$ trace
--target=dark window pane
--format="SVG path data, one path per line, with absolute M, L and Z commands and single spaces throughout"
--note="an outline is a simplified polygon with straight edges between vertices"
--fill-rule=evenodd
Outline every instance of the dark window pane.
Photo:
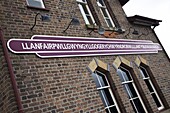
M 132 84 L 133 83 L 127 83 L 129 84 L 124 84 L 124 87 L 130 99 L 131 98 L 137 97 L 136 91 L 135 90 Z
M 152 94 L 151 94 L 157 106 L 157 107 L 161 107 L 161 105 L 155 93 L 154 93 Z
M 118 113 L 118 112 L 115 106 L 114 107 L 108 108 L 106 109 L 106 113 Z
M 109 27 L 113 27 L 111 22 L 110 19 L 106 19 L 107 22 Z
M 148 76 L 147 72 L 145 71 L 147 70 L 142 67 L 140 67 L 141 72 L 143 77 L 147 78 Z
M 96 84 L 96 87 L 99 88 L 100 86 L 99 82 L 97 78 L 97 74 L 93 73 L 92 76 Z
M 91 17 L 86 15 L 88 20 L 91 25 L 93 25 L 94 24 Z
M 105 6 L 103 2 L 103 0 L 99 0 L 99 3 L 103 6 Z
M 108 86 L 108 84 L 104 75 L 105 74 L 103 74 L 99 72 L 97 72 L 98 77 L 101 84 L 101 87 Z
M 106 8 L 101 8 L 101 9 L 105 18 L 106 16 L 108 19 L 108 15 L 105 9 Z
M 135 99 L 133 101 L 135 105 L 138 112 L 139 113 L 145 113 L 144 109 L 139 99 L 139 98 Z
M 110 105 L 114 105 L 114 103 L 111 95 L 109 91 L 109 89 L 104 89 L 106 95 L 109 101 L 109 105 L 108 103 L 109 107 Z
M 108 109 L 106 109 L 106 113 L 110 113 Z
M 132 106 L 135 113 L 138 113 L 136 108 L 135 107 L 135 103 L 134 105 L 133 100 L 130 100 L 130 102 Z
M 118 112 L 115 106 L 114 106 L 110 108 L 109 108 L 111 113 L 118 113 Z
M 86 5 L 82 4 L 82 6 L 84 10 L 85 14 L 89 14 L 88 9 L 87 11 Z
M 154 92 L 154 91 L 148 79 L 146 79 L 144 80 L 150 92 Z
M 112 105 L 114 105 L 114 103 L 110 93 L 108 89 L 103 89 L 105 90 L 99 90 L 100 95 L 105 106 L 106 107 Z

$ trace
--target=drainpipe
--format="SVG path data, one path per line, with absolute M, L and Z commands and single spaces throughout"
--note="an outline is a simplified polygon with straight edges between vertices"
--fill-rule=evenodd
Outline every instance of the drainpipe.
M 0 27 L 0 38 L 2 45 L 2 49 L 3 47 L 4 54 L 8 67 L 9 72 L 12 85 L 14 92 L 14 96 L 15 94 L 16 101 L 18 108 L 18 113 L 23 113 L 23 107 L 22 107 L 20 95 L 18 90 L 17 85 L 15 78 L 14 72 L 12 66 L 11 60 L 9 56 L 8 51 L 6 44 L 6 40 L 5 42 L 3 35 L 3 31 Z

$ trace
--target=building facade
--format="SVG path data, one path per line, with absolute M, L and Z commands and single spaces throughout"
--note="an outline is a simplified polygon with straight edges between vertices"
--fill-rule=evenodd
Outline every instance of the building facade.
M 169 109 L 170 101 L 170 78 L 169 74 L 170 68 L 169 59 L 153 29 L 162 21 L 137 15 L 128 18 L 122 8 L 129 0 L 18 0 L 14 1 L 6 0 L 1 0 L 0 17 L 0 106 L 0 113 L 170 113 Z M 53 53 L 56 48 L 57 52 Z M 65 46 L 65 43 L 70 44 Z

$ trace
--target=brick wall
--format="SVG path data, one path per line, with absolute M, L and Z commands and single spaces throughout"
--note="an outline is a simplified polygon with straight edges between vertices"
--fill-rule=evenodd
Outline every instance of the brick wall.
M 24 113 L 42 113 L 40 112 L 48 113 L 79 113 L 104 113 L 104 107 L 90 72 L 86 68 L 92 60 L 93 58 L 97 58 L 110 65 L 110 73 L 114 83 L 114 86 L 119 95 L 127 113 L 132 113 L 134 112 L 126 94 L 116 73 L 116 70 L 112 66 L 113 61 L 115 60 L 117 56 L 105 56 L 85 57 L 63 58 L 51 58 L 43 59 L 39 58 L 33 54 L 14 54 L 9 52 L 11 59 L 13 68 L 22 102 Z M 89 35 L 90 30 L 85 27 L 84 21 L 75 0 L 45 0 L 45 5 L 50 11 L 38 9 L 28 8 L 25 0 L 18 0 L 14 1 L 8 0 L 0 0 L 1 7 L 0 12 L 1 18 L 0 16 L 1 27 L 6 28 L 3 32 L 6 40 L 13 38 L 29 39 L 33 35 L 43 35 L 66 36 L 96 37 L 105 37 L 93 32 Z M 163 52 L 159 52 L 158 54 L 140 55 L 148 61 L 153 74 L 167 101 L 170 105 L 170 79 L 169 75 L 170 67 L 168 60 Z M 7 67 L 4 58 L 1 45 L 0 46 L 0 64 L 0 74 L 0 91 L 5 93 L 0 93 L 0 108 L 4 113 L 16 111 L 16 107 Z M 150 108 L 154 113 L 158 113 L 156 105 L 151 97 L 147 88 L 140 76 L 137 68 L 134 63 L 137 55 L 121 55 L 126 59 L 133 62 L 132 63 L 134 67 L 134 71 L 149 102 Z M 112 7 L 111 7 L 120 25 L 127 30 L 130 25 L 124 15 L 124 13 L 118 1 L 119 0 L 108 0 Z M 30 29 L 34 23 L 34 18 L 37 12 L 44 14 L 48 14 L 52 17 L 50 22 L 42 22 L 37 18 L 37 24 L 32 32 Z M 72 25 L 65 33 L 61 33 L 67 26 L 74 14 L 76 16 L 80 19 L 80 25 L 76 26 Z M 154 42 L 158 42 L 153 33 L 151 33 L 146 37 L 139 37 L 142 39 L 152 40 Z M 149 28 L 138 26 L 133 26 L 141 32 L 146 32 L 146 30 L 152 30 Z M 106 26 L 99 11 L 97 14 L 103 26 Z M 95 0 L 91 0 L 96 11 L 97 11 Z M 137 39 L 137 36 L 133 35 L 126 38 Z M 123 35 L 117 35 L 116 38 L 124 38 Z
M 11 113 L 12 110 L 13 113 L 17 113 L 17 105 L 16 105 L 14 93 L 12 88 L 11 81 L 10 79 L 8 70 L 6 61 L 4 57 L 4 55 L 1 44 L 0 45 L 0 113 Z

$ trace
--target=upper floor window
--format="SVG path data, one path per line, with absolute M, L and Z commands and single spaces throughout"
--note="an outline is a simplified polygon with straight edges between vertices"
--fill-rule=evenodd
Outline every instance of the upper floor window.
M 128 69 L 125 68 L 121 66 L 117 69 L 117 72 L 119 76 L 123 86 L 129 98 L 131 104 L 135 112 L 136 113 L 147 113 L 146 109 L 140 96 L 135 84 L 134 83 L 132 76 Z
M 100 8 L 100 10 L 108 27 L 115 27 L 115 26 L 109 13 L 105 4 L 104 0 L 97 0 L 97 3 Z
M 27 0 L 27 2 L 28 6 L 40 8 L 45 8 L 45 6 L 43 0 Z
M 97 70 L 96 69 L 92 75 L 96 84 L 96 86 L 99 92 L 101 98 L 105 107 L 106 113 L 120 113 L 120 111 L 117 104 L 112 92 L 110 85 L 107 78 L 105 74 Z
M 158 108 L 158 110 L 160 110 L 164 108 L 163 104 L 154 86 L 153 82 L 152 82 L 150 77 L 146 68 L 140 65 L 139 68 L 140 71 L 142 75 L 143 79 L 145 82 L 150 92 L 150 94 L 154 100 Z
M 91 25 L 95 24 L 95 22 L 91 12 L 88 5 L 86 0 L 77 0 L 77 2 L 83 17 L 86 24 Z

